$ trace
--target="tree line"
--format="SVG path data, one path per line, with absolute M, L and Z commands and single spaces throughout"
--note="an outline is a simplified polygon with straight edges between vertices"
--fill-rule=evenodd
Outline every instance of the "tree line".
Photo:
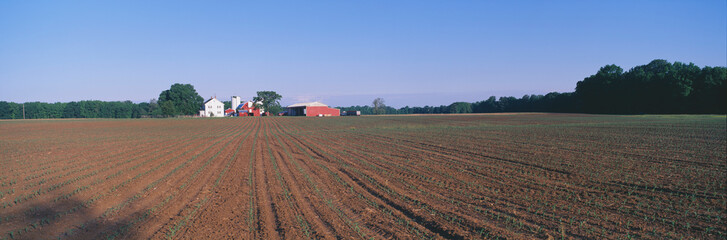
M 684 113 L 700 113 L 723 114 L 727 113 L 727 67 L 699 67 L 691 63 L 687 64 L 679 62 L 671 63 L 665 60 L 653 60 L 649 64 L 637 66 L 625 72 L 618 65 L 607 65 L 599 69 L 596 73 L 577 82 L 575 91 L 563 93 L 553 92 L 543 95 L 525 95 L 520 98 L 492 96 L 485 100 L 474 102 L 455 102 L 448 105 L 394 108 L 386 105 L 382 98 L 376 98 L 371 106 L 338 107 L 346 111 L 359 111 L 363 114 L 431 114 L 464 113 L 521 112 L 560 112 L 583 113 L 633 114 Z M 26 119 L 51 118 L 125 118 L 166 117 L 184 115 L 196 115 L 203 104 L 203 99 L 190 84 L 174 84 L 168 90 L 161 91 L 159 98 L 137 104 L 130 101 L 119 101 L 107 102 L 95 100 L 61 103 L 28 102 L 24 104 L 0 101 L 0 119 L 23 119 L 23 107 Z M 270 110 L 282 110 L 278 101 L 281 96 L 271 91 L 258 92 L 258 100 L 265 102 Z M 226 101 L 226 108 L 232 106 Z
M 23 119 L 23 106 L 25 109 L 25 119 L 31 119 L 66 118 L 130 118 L 153 117 L 162 117 L 163 115 L 156 100 L 136 104 L 130 101 L 117 101 L 109 102 L 93 100 L 88 101 L 47 103 L 39 102 L 17 103 L 0 101 L 0 119 Z
M 162 91 L 158 99 L 152 99 L 148 102 L 134 103 L 130 101 L 105 101 L 93 100 L 62 103 L 63 102 L 49 103 L 37 102 L 17 103 L 0 101 L 0 119 L 37 119 L 60 118 L 147 118 L 168 117 L 182 115 L 196 115 L 203 102 L 203 98 L 199 96 L 194 88 L 191 84 L 174 84 L 167 90 Z
M 338 107 L 344 111 L 361 111 L 361 114 L 445 114 L 468 113 L 483 113 L 506 112 L 579 112 L 575 104 L 570 103 L 574 98 L 574 93 L 561 93 L 553 92 L 545 95 L 525 95 L 520 99 L 513 97 L 500 97 L 499 101 L 494 95 L 485 100 L 472 103 L 468 102 L 455 102 L 449 105 L 414 107 L 406 106 L 398 109 L 384 105 L 376 109 L 375 105 L 369 106 Z
M 485 100 L 476 102 L 455 102 L 449 105 L 414 107 L 407 106 L 397 109 L 383 104 L 383 99 L 377 98 L 371 106 L 362 106 L 340 107 L 343 111 L 359 111 L 363 114 L 424 114 L 469 113 L 518 112 L 558 112 L 581 113 L 632 114 L 708 113 L 715 114 L 727 114 L 727 67 L 708 67 L 700 68 L 692 63 L 686 64 L 679 62 L 671 63 L 665 60 L 654 60 L 648 64 L 637 66 L 624 73 L 621 67 L 614 65 L 605 65 L 597 73 L 577 82 L 576 91 L 563 93 L 553 92 L 543 95 L 525 95 L 521 98 L 492 96 Z

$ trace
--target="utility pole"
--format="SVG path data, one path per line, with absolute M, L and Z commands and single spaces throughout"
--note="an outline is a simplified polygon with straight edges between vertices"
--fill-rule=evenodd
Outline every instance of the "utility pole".
M 25 119 L 25 107 L 23 102 L 23 119 Z

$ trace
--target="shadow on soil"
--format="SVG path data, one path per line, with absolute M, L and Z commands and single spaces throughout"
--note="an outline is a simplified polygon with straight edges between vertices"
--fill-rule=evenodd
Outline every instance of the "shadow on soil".
M 22 204 L 16 208 L 6 209 L 0 209 L 0 239 L 98 239 L 119 238 L 123 236 L 133 236 L 135 228 L 129 227 L 132 220 L 130 216 L 114 217 L 107 219 L 100 219 L 98 213 L 93 214 L 93 210 L 83 206 L 84 201 L 76 199 L 69 199 L 56 202 L 51 201 L 33 203 L 28 205 Z

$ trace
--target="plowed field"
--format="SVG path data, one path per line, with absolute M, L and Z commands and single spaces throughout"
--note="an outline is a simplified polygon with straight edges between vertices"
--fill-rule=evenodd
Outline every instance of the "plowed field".
M 378 239 L 490 239 L 575 238 L 718 239 L 727 237 L 727 133 L 725 116 L 613 116 L 558 114 L 505 114 L 497 115 L 457 115 L 306 118 L 302 117 L 274 117 L 207 119 L 0 121 L 0 239 Z

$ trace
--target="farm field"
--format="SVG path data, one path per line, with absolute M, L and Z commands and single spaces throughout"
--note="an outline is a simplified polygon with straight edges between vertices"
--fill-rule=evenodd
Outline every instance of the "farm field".
M 725 116 L 697 115 L 630 116 L 526 113 L 514 114 L 335 117 L 328 118 L 276 117 L 204 119 L 65 120 L 0 121 L 0 239 L 388 239 L 549 239 L 573 238 L 578 239 L 723 239 L 727 237 L 727 125 Z

